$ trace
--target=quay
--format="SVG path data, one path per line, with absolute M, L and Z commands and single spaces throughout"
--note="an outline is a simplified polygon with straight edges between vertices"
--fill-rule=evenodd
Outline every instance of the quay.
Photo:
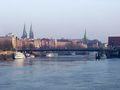
M 13 60 L 14 58 L 15 51 L 0 51 L 0 60 Z

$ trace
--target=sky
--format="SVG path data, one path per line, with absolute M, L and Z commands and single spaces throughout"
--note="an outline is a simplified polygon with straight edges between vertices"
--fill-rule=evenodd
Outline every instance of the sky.
M 87 38 L 92 39 L 97 39 L 103 42 L 107 42 L 108 36 L 120 36 L 120 0 L 0 0 L 0 35 L 5 35 L 8 33 L 13 33 L 17 35 L 19 37 L 21 37 L 23 31 L 24 23 L 26 26 L 26 30 L 29 34 L 30 26 L 32 24 L 35 37 L 36 38 L 61 38 L 63 37 L 69 39 L 78 39 L 83 38 L 85 30 L 86 29 L 87 34 Z

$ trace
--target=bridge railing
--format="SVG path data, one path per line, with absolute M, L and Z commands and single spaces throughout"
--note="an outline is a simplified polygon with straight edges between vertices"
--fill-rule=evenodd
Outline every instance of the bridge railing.
M 98 51 L 102 51 L 104 49 L 100 48 L 34 48 L 32 49 L 19 49 L 16 51 L 92 51 L 90 52 Z

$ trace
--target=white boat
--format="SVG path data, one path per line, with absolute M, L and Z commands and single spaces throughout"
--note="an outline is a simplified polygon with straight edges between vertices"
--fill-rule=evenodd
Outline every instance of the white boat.
M 35 58 L 35 56 L 33 55 L 29 55 L 31 56 L 27 56 L 27 58 Z
M 24 54 L 20 52 L 16 52 L 14 58 L 17 59 L 24 59 L 25 57 L 25 55 Z
M 58 53 L 48 53 L 47 52 L 46 57 L 57 57 L 58 55 Z
M 29 58 L 35 58 L 35 55 L 27 53 L 26 52 L 26 57 Z
M 35 58 L 35 56 L 34 55 L 30 55 L 31 58 Z

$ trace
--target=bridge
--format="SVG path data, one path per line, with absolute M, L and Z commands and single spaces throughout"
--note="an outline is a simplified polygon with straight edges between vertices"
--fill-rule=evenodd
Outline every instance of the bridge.
M 95 52 L 104 51 L 108 51 L 112 49 L 108 49 L 98 48 L 78 48 L 80 49 L 76 48 L 78 49 L 74 48 L 65 48 L 67 49 L 63 48 L 64 49 L 56 48 L 40 48 L 38 49 L 18 49 L 17 51 L 23 52 L 27 51 L 26 52 L 32 51 L 37 52 L 50 51 L 82 51 Z
M 98 54 L 98 56 L 100 56 L 104 54 L 108 57 L 106 58 L 115 58 L 113 57 L 118 58 L 120 58 L 120 49 L 116 48 L 118 49 L 112 48 L 76 48 L 78 49 L 74 48 L 68 48 L 70 49 L 66 48 L 67 49 L 63 48 L 65 49 L 55 48 L 41 48 L 37 49 L 19 49 L 16 51 L 25 52 L 30 52 L 28 53 L 36 52 L 42 52 L 46 51 L 47 52 L 51 51 L 54 52 L 67 51 L 82 51 L 93 52 L 97 52 Z

